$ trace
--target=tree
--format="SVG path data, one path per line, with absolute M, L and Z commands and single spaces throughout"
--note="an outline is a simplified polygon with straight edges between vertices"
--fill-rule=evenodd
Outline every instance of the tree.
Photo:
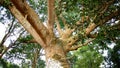
M 31 7 L 30 2 L 34 2 L 30 0 L 26 1 L 27 0 L 3 0 L 5 1 L 0 1 L 0 3 L 8 9 L 10 10 L 10 11 L 24 28 L 29 32 L 40 46 L 45 50 L 46 62 L 46 67 L 49 68 L 59 68 L 61 67 L 66 68 L 70 68 L 70 66 L 66 55 L 71 51 L 76 50 L 81 47 L 86 45 L 91 42 L 94 43 L 95 40 L 93 39 L 99 40 L 100 36 L 99 37 L 100 30 L 103 30 L 103 37 L 106 38 L 107 34 L 102 27 L 106 26 L 107 28 L 109 25 L 110 29 L 111 29 L 115 28 L 117 32 L 118 31 L 120 30 L 119 24 L 120 22 L 120 7 L 119 0 L 95 0 L 65 0 L 67 1 L 59 0 L 57 1 L 53 0 L 49 0 L 45 1 L 41 0 L 40 2 L 46 3 L 43 6 L 41 3 L 40 10 L 42 13 L 42 10 L 41 8 L 46 8 L 45 6 L 47 3 L 47 13 L 44 21 L 42 21 L 40 20 L 38 15 Z M 115 37 L 114 41 L 115 40 L 120 38 L 119 37 Z M 46 25 L 43 24 L 43 22 L 46 22 Z M 113 40 L 113 38 L 109 38 L 111 39 L 112 42 Z M 105 42 L 103 41 L 99 41 L 103 43 Z M 57 32 L 60 34 L 55 34 Z

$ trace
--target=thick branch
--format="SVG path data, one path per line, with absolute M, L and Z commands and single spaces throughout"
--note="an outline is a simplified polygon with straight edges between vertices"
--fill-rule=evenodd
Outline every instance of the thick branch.
M 55 19 L 55 10 L 53 9 L 55 9 L 54 5 L 55 1 L 53 0 L 48 0 L 47 5 L 48 3 L 48 27 L 51 32 L 53 32 L 53 30 Z
M 39 44 L 42 44 L 40 45 L 44 48 L 46 45 L 44 41 L 40 35 L 38 34 L 36 29 L 34 28 L 33 27 L 29 22 L 30 21 L 26 20 L 26 18 L 17 10 L 15 6 L 10 6 L 9 8 L 11 12 L 18 20 L 27 31 L 32 35 Z
M 44 42 L 46 42 L 46 39 L 49 35 L 49 33 L 47 29 L 40 20 L 39 17 L 33 9 L 27 4 L 25 0 L 11 0 L 11 1 L 19 11 L 23 16 L 27 16 L 26 15 L 28 16 L 26 18 L 32 27 L 32 28 L 36 29 L 35 30 Z M 25 27 L 26 27 L 26 26 L 25 25 Z M 46 37 L 46 35 L 47 35 L 47 36 Z

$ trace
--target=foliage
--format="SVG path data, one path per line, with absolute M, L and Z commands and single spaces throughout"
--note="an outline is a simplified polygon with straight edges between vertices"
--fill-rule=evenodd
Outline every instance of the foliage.
M 111 54 L 110 59 L 113 63 L 113 67 L 115 68 L 119 68 L 120 64 L 120 40 L 118 40 L 117 43 L 113 49 L 110 53 Z
M 92 43 L 91 41 L 91 45 L 83 47 L 75 52 L 72 52 L 74 57 L 70 60 L 73 66 L 73 68 L 80 68 L 78 67 L 87 68 L 99 68 L 99 67 L 103 60 L 108 63 L 109 67 L 118 68 L 120 64 L 120 42 L 119 44 L 120 36 L 120 15 L 116 16 L 115 16 L 104 23 L 104 25 L 99 21 L 103 21 L 106 17 L 110 17 L 111 14 L 117 10 L 120 10 L 120 0 L 60 0 L 59 0 L 55 2 L 55 7 L 56 15 L 57 15 L 60 22 L 60 25 L 63 30 L 65 26 L 60 16 L 62 15 L 66 22 L 69 27 L 69 28 L 74 29 L 75 27 L 76 31 L 74 33 L 79 35 L 80 40 L 78 40 L 78 44 L 85 41 L 91 37 L 89 36 L 85 36 L 85 29 L 90 23 L 94 23 L 98 26 L 91 34 L 95 35 L 95 39 Z M 37 44 L 24 42 L 27 40 L 27 41 L 33 38 L 31 35 L 28 35 L 24 34 L 26 35 L 18 39 L 16 43 L 6 54 L 6 59 L 13 59 L 18 58 L 16 59 L 21 59 L 23 63 L 22 66 L 24 68 L 29 68 L 34 58 L 34 54 L 37 50 L 40 51 L 41 49 L 41 47 Z M 32 8 L 36 11 L 41 19 L 42 22 L 46 22 L 47 20 L 47 0 L 39 0 L 38 3 L 37 3 L 32 0 L 27 0 L 27 1 Z M 5 13 L 1 14 L 0 15 L 0 22 L 4 23 L 8 20 L 10 20 L 14 19 L 8 10 L 0 6 L 0 13 L 2 13 L 2 11 L 5 11 Z M 44 60 L 43 62 L 39 56 L 37 59 L 37 64 L 36 62 L 37 67 L 39 67 L 43 68 L 44 66 Z M 82 21 L 82 25 L 76 25 L 76 22 L 81 20 L 85 17 L 88 17 L 88 20 L 83 22 Z M 102 54 L 104 53 L 104 49 L 108 51 L 108 55 L 103 59 Z M 5 6 L 9 5 L 9 0 L 5 0 L 7 4 Z M 111 46 L 114 42 L 115 45 L 112 49 Z M 26 62 L 25 59 L 30 60 L 30 62 Z M 105 9 L 107 6 L 105 5 L 108 5 L 108 7 L 109 8 Z M 101 50 L 102 50 L 102 52 L 98 51 Z M 114 1 L 111 3 L 110 2 Z
M 22 65 L 22 68 L 27 68 L 31 67 L 35 60 L 38 62 L 35 63 L 37 68 L 39 67 L 40 68 L 44 68 L 45 64 L 44 66 L 44 62 L 45 61 L 41 60 L 40 55 L 42 54 L 41 51 L 42 49 L 40 48 L 42 47 L 35 43 L 28 43 L 24 41 L 28 41 L 33 38 L 32 37 L 31 35 L 26 35 L 28 36 L 25 36 L 22 38 L 23 37 L 19 38 L 19 40 L 15 43 L 20 43 L 16 45 L 14 45 L 14 46 L 10 51 L 6 53 L 6 54 L 7 57 L 5 57 L 11 61 L 13 60 L 11 59 L 23 60 L 21 61 Z M 36 57 L 36 53 L 38 55 L 36 59 L 33 59 Z
M 81 48 L 74 52 L 73 53 L 73 58 L 70 60 L 73 68 L 99 68 L 99 65 L 100 67 L 102 60 L 103 62 L 103 58 L 101 54 L 96 50 L 94 48 L 92 45 L 88 45 L 90 46 L 86 46 Z
M 0 68 L 19 68 L 19 66 L 5 61 L 4 59 L 0 59 Z
M 101 54 L 104 54 L 104 50 L 107 50 L 108 51 L 107 54 L 108 52 L 107 56 L 104 56 L 104 59 L 107 63 L 108 67 L 118 68 L 117 67 L 119 66 L 119 58 L 118 57 L 120 56 L 119 51 L 119 46 L 120 48 L 119 44 L 120 30 L 118 29 L 119 25 L 119 23 L 115 25 L 112 27 L 111 26 L 112 22 L 114 25 L 114 23 L 115 22 L 111 21 L 110 22 L 105 24 L 104 26 L 100 27 L 99 28 L 99 33 L 97 37 L 93 43 L 95 44 L 93 45 L 98 45 L 96 49 L 98 50 L 102 49 L 103 51 L 102 50 Z M 118 60 L 118 61 L 114 61 L 117 60 Z M 113 49 L 112 47 L 113 45 Z

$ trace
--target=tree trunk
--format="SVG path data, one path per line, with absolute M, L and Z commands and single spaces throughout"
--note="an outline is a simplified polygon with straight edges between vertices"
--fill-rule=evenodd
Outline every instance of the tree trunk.
M 61 41 L 58 41 L 54 40 L 54 42 L 51 42 L 50 46 L 46 47 L 45 49 L 46 63 L 46 68 L 70 68 L 70 64 L 68 62 L 66 57 L 66 53 L 64 49 Z
M 66 52 L 67 48 L 65 48 L 65 45 L 67 45 L 65 42 L 64 40 L 64 42 L 61 40 L 55 37 L 53 31 L 52 33 L 50 29 L 49 31 L 49 27 L 48 29 L 42 24 L 44 23 L 41 23 L 38 16 L 35 12 L 26 2 L 22 2 L 21 0 L 12 0 L 10 1 L 14 4 L 10 6 L 9 5 L 9 9 L 11 12 L 18 20 L 22 25 L 34 38 L 45 50 L 46 62 L 46 68 L 70 68 L 70 65 L 67 60 L 66 56 L 67 50 Z M 48 26 L 50 26 L 49 24 Z

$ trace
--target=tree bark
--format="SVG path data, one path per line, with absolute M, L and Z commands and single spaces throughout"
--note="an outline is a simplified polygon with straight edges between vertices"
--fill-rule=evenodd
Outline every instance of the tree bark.
M 46 68 L 70 68 L 70 65 L 66 57 L 66 52 L 63 46 L 64 46 L 64 43 L 61 41 L 57 39 L 55 40 L 52 42 L 51 42 L 50 46 L 46 47 L 45 49 L 46 63 Z

